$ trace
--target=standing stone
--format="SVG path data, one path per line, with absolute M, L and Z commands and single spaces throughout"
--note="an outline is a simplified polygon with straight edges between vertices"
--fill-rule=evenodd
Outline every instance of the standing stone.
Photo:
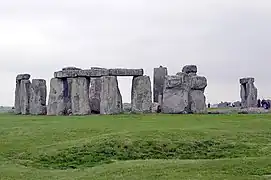
M 30 74 L 18 74 L 16 77 L 16 83 L 15 96 L 14 111 L 15 114 L 21 114 L 21 102 L 20 98 L 21 96 L 20 91 L 21 93 L 21 89 L 20 85 L 22 80 L 29 80 L 30 78 Z
M 113 76 L 103 76 L 105 77 L 101 77 L 101 90 L 100 99 L 101 97 L 100 106 L 100 114 L 117 114 L 122 113 L 123 109 L 122 104 L 122 98 L 118 85 L 117 77 Z
M 29 114 L 30 106 L 30 90 L 31 84 L 30 80 L 21 80 L 20 83 L 20 98 L 19 96 L 20 102 L 21 114 L 25 115 Z
M 241 79 L 240 80 L 241 88 L 240 92 L 241 100 L 241 106 L 242 108 L 257 107 L 257 89 L 254 84 L 254 78 L 243 78 Z
M 151 84 L 150 77 L 148 76 L 141 76 L 137 77 L 134 77 L 132 83 L 131 100 L 132 112 L 135 113 L 150 113 L 152 109 L 152 101 Z
M 100 100 L 101 84 L 101 78 L 91 78 L 90 81 L 90 90 L 89 94 L 90 98 L 90 107 L 92 112 L 99 114 L 100 112 Z
M 206 99 L 204 94 L 202 90 L 191 90 L 189 94 L 190 107 L 191 113 L 205 113 L 207 111 L 206 106 Z
M 63 80 L 61 79 L 56 78 L 52 78 L 50 82 L 50 88 L 48 104 L 47 111 L 47 115 L 65 115 L 65 110 L 64 93 L 64 89 Z
M 90 79 L 90 90 L 89 94 L 90 102 L 90 107 L 92 112 L 98 114 L 100 113 L 100 100 L 101 84 L 101 78 L 99 77 L 94 77 Z M 108 71 L 107 69 L 98 67 L 91 67 L 91 70 L 96 70 L 105 71 L 103 72 Z
M 178 114 L 187 113 L 189 104 L 188 99 L 190 89 L 189 82 L 186 81 L 187 78 L 184 76 L 189 76 L 185 74 L 182 76 L 177 75 L 175 76 L 166 76 L 164 92 L 163 93 L 162 111 L 163 113 L 174 114 Z
M 89 96 L 89 88 L 90 82 L 88 78 L 82 77 L 77 77 L 79 78 L 74 78 L 72 79 L 71 88 L 71 95 L 72 113 L 74 115 L 86 115 L 91 114 Z
M 20 81 L 18 80 L 16 80 L 16 86 L 15 93 L 15 97 L 14 112 L 16 114 L 21 114 L 21 108 L 20 104 L 21 106 L 20 101 Z
M 32 82 L 31 86 L 30 99 L 30 114 L 37 115 L 43 115 L 47 114 L 46 103 L 47 92 L 46 81 L 42 79 L 33 79 Z
M 71 96 L 72 80 L 74 78 L 64 78 L 63 81 L 64 91 L 64 95 L 63 93 L 64 97 L 65 109 L 65 113 L 66 115 L 70 115 L 72 112 L 72 107 Z
M 165 78 L 168 74 L 167 69 L 168 68 L 160 66 L 159 68 L 154 68 L 153 83 L 154 84 L 153 87 L 153 101 L 155 102 L 159 102 L 159 96 L 161 96 L 161 100 L 163 98 L 163 94 L 165 79 Z

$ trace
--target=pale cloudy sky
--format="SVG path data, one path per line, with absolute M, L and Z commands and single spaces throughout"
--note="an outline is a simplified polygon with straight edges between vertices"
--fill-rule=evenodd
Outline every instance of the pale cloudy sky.
M 33 78 L 43 78 L 48 81 L 47 86 L 54 72 L 65 66 L 77 66 L 83 68 L 88 68 L 92 66 L 99 66 L 109 68 L 114 67 L 143 68 L 146 74 L 152 76 L 154 67 L 167 66 L 170 74 L 176 74 L 185 64 L 197 64 L 200 75 L 206 76 L 208 80 L 208 86 L 206 90 L 207 101 L 213 103 L 221 101 L 230 101 L 239 100 L 239 77 L 252 76 L 256 78 L 256 85 L 259 90 L 259 97 L 271 98 L 271 82 L 270 78 L 271 60 L 271 0 L 265 0 L 120 0 L 48 0 L 44 1 L 32 0 L 10 0 L 8 1 L 0 1 L 0 62 L 1 72 L 0 105 L 13 105 L 14 98 L 15 78 L 18 73 L 30 73 Z M 129 102 L 131 78 L 120 78 L 119 82 L 124 102 Z

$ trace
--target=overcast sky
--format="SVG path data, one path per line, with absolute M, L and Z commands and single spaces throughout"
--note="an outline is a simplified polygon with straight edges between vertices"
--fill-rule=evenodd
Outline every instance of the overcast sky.
M 271 98 L 271 0 L 265 0 L 119 0 L 48 0 L 44 1 L 30 0 L 11 0 L 0 2 L 0 62 L 1 72 L 0 105 L 13 105 L 16 75 L 20 73 L 30 73 L 33 78 L 45 78 L 49 89 L 49 81 L 53 76 L 53 72 L 58 70 L 65 66 L 76 66 L 82 68 L 97 66 L 109 68 L 117 67 L 136 68 L 143 68 L 146 74 L 152 77 L 153 73 L 153 68 L 162 65 L 168 67 L 169 74 L 176 74 L 185 64 L 196 64 L 198 68 L 198 74 L 208 77 L 208 86 L 206 90 L 207 101 L 212 103 L 239 100 L 239 78 L 250 76 L 255 77 L 255 84 L 259 91 L 259 97 Z M 119 83 L 124 102 L 130 102 L 131 78 L 119 78 Z

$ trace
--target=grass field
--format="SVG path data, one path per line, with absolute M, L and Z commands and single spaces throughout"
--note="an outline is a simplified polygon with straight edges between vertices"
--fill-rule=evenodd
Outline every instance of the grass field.
M 255 179 L 271 179 L 271 115 L 138 115 L 99 116 L 79 117 L 71 117 L 18 116 L 3 114 L 0 117 L 0 179 L 36 180 L 38 179 L 45 180 L 72 180 L 76 179 L 89 180 L 113 179 L 120 180 L 178 180 L 182 179 L 186 180 L 199 179 L 207 180 L 214 179 L 246 180 Z

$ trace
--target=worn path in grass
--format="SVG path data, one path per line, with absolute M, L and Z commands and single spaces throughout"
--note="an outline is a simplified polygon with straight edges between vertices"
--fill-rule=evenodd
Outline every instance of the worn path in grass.
M 70 117 L 26 116 L 17 116 L 1 114 L 0 119 L 0 179 L 79 179 L 142 179 L 215 179 L 269 179 L 271 175 L 271 115 L 128 115 L 106 116 Z

